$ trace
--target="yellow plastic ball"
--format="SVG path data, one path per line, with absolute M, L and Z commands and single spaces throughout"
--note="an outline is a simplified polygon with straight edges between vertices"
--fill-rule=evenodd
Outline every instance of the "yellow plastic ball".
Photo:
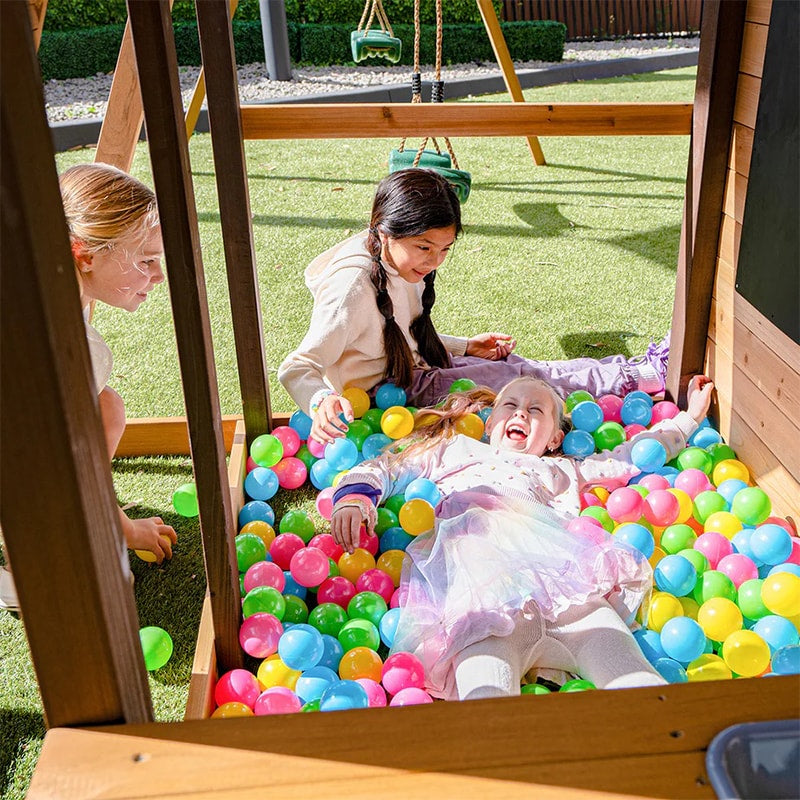
M 666 490 L 678 499 L 679 505 L 679 513 L 673 524 L 681 524 L 686 522 L 693 514 L 693 502 L 691 497 L 683 490 L 674 488 L 670 488 Z
M 407 556 L 403 550 L 394 550 L 388 550 L 381 554 L 377 560 L 376 567 L 390 576 L 396 589 L 399 585 L 403 566 Z
M 263 660 L 258 669 L 256 675 L 257 679 L 263 690 L 277 686 L 282 686 L 290 689 L 294 691 L 297 681 L 301 674 L 300 671 L 291 669 L 281 660 L 280 656 L 276 653 Z
M 342 397 L 349 401 L 353 409 L 354 418 L 361 418 L 369 409 L 371 405 L 369 395 L 363 389 L 356 387 L 347 387 L 342 393 Z
M 213 711 L 210 717 L 224 719 L 254 716 L 253 710 L 244 703 L 232 701 L 221 705 Z
M 362 548 L 356 548 L 352 554 L 345 552 L 339 559 L 337 564 L 340 575 L 346 578 L 355 584 L 358 579 L 365 571 L 376 567 L 376 563 L 374 557 L 366 550 Z
M 340 661 L 338 670 L 340 678 L 347 680 L 356 680 L 360 678 L 367 678 L 380 683 L 383 663 L 378 653 L 368 647 L 360 646 L 346 651 Z
M 276 536 L 274 528 L 268 523 L 262 520 L 254 520 L 247 523 L 240 529 L 239 533 L 251 533 L 260 537 L 264 543 L 267 550 L 267 552 Z
M 684 616 L 688 617 L 696 621 L 698 618 L 698 614 L 700 607 L 698 603 L 692 598 L 688 596 L 683 596 L 678 598 L 679 602 L 680 602 L 684 612 Z
M 725 639 L 721 652 L 723 660 L 734 673 L 746 677 L 753 677 L 761 674 L 768 668 L 771 656 L 769 646 L 755 631 L 745 630 L 740 630 L 733 633 Z
M 666 556 L 666 552 L 659 546 L 655 546 L 653 553 L 648 560 L 652 568 L 654 569 L 660 560 Z
M 134 550 L 135 554 L 142 560 L 148 563 L 155 563 L 157 559 L 154 553 L 148 550 Z M 160 537 L 163 541 L 171 546 L 170 540 L 165 535 L 160 535 Z
M 646 615 L 647 627 L 654 631 L 659 632 L 668 621 L 673 618 L 684 615 L 683 608 L 679 600 L 674 595 L 664 592 L 654 592 L 646 609 Z
M 381 428 L 384 434 L 395 440 L 402 438 L 410 434 L 414 428 L 414 420 L 413 416 L 409 410 L 402 406 L 391 406 L 385 410 L 381 417 Z
M 733 513 L 726 511 L 719 511 L 711 514 L 707 517 L 703 527 L 703 532 L 714 532 L 719 533 L 730 540 L 741 530 L 743 526 L 741 521 Z
M 732 601 L 723 597 L 714 597 L 704 602 L 698 611 L 697 620 L 707 637 L 715 641 L 724 641 L 733 633 L 743 628 L 743 615 L 737 605 Z
M 400 525 L 409 535 L 416 536 L 420 534 L 433 529 L 434 525 L 434 510 L 430 503 L 420 498 L 415 498 L 404 503 L 400 510 L 398 517 Z
M 764 579 L 761 588 L 761 597 L 763 604 L 773 613 L 788 618 L 792 618 L 800 615 L 800 577 L 790 572 L 777 572 Z
M 726 459 L 721 461 L 713 468 L 712 475 L 712 481 L 715 486 L 719 486 L 723 481 L 730 479 L 738 479 L 750 484 L 750 474 L 748 468 L 740 461 L 736 459 Z
M 440 418 L 437 415 L 429 413 L 421 413 L 416 415 L 414 421 L 414 430 L 436 423 Z
M 467 436 L 476 440 L 480 440 L 484 432 L 484 422 L 477 414 L 469 413 L 456 421 L 455 426 L 455 430 L 459 433 Z
M 610 493 L 605 487 L 597 486 L 591 489 L 590 492 L 600 499 L 604 506 L 610 494 Z
M 688 664 L 686 669 L 689 682 L 695 682 L 728 679 L 732 679 L 732 674 L 731 670 L 720 656 L 713 654 L 703 654 Z

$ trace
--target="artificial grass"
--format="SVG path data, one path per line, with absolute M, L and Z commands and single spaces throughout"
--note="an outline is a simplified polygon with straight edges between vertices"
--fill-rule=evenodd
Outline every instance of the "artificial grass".
M 651 338 L 661 338 L 670 325 L 688 148 L 688 137 L 566 137 L 540 140 L 549 166 L 536 168 L 523 138 L 459 139 L 453 142 L 462 169 L 472 172 L 473 191 L 463 210 L 465 233 L 439 274 L 434 321 L 441 332 L 466 335 L 492 329 L 517 336 L 519 354 L 550 359 L 642 352 Z M 273 410 L 291 412 L 294 406 L 274 375 L 281 359 L 303 338 L 312 301 L 301 276 L 308 262 L 321 251 L 366 226 L 375 184 L 385 173 L 391 140 L 246 142 L 251 204 Z M 205 585 L 198 525 L 171 512 L 170 497 L 175 487 L 192 478 L 187 459 L 146 458 L 115 461 L 114 480 L 120 503 L 138 502 L 131 516 L 161 515 L 179 531 L 174 560 L 158 568 L 132 557 L 140 624 L 165 626 L 176 644 L 172 661 L 149 678 L 157 720 L 181 719 L 186 698 L 194 644 Z M 99 305 L 93 322 L 115 353 L 113 385 L 122 394 L 130 417 L 183 415 L 184 411 L 168 291 L 161 286 L 134 315 Z M 38 694 L 21 621 L 0 612 L 0 727 L 0 795 L 23 798 L 38 755 L 44 730 Z M 190 148 L 222 411 L 229 414 L 241 411 L 210 140 L 206 134 L 192 137 Z M 692 101 L 695 70 L 686 69 L 527 90 L 524 97 L 531 102 Z M 274 506 L 278 517 L 288 506 L 313 511 L 312 490 L 277 496 Z M 146 145 L 139 145 L 132 172 L 152 186 Z M 59 154 L 58 170 L 94 159 L 93 149 Z M 480 98 L 483 102 L 507 101 L 505 94 Z

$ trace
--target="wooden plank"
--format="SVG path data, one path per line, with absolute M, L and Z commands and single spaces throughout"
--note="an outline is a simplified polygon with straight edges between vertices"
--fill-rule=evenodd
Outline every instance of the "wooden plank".
M 115 458 L 149 455 L 190 455 L 188 427 L 185 416 L 173 418 L 134 418 L 126 420 L 125 430 L 115 453 Z M 227 415 L 222 417 L 222 434 L 225 451 L 230 452 L 237 421 L 241 419 L 241 415 Z
M 187 416 L 200 512 L 200 523 L 208 585 L 213 611 L 216 653 L 222 669 L 241 666 L 243 658 L 238 639 L 240 609 L 239 584 L 234 545 L 235 527 L 226 480 L 225 451 L 222 439 L 220 406 L 207 300 L 176 57 L 168 3 L 130 3 L 128 9 L 148 131 L 148 139 L 161 224 Z
M 248 442 L 271 429 L 272 425 L 257 269 L 253 236 L 247 172 L 239 113 L 239 101 L 236 66 L 230 17 L 227 0 L 210 0 L 196 5 L 197 20 L 207 88 L 209 121 L 214 158 L 216 180 L 241 395 Z
M 761 82 L 760 79 L 740 72 L 736 95 L 736 102 L 734 110 L 734 121 L 752 129 L 755 128 Z
M 33 37 L 34 47 L 37 52 L 39 48 L 47 8 L 48 0 L 28 0 L 28 5 L 29 9 L 31 26 Z
M 240 107 L 244 139 L 395 138 L 399 136 L 516 136 L 543 135 L 550 136 L 689 135 L 691 128 L 692 104 L 676 103 L 614 103 L 523 104 L 479 103 L 417 104 L 407 103 L 247 105 Z
M 746 22 L 742 44 L 740 67 L 741 72 L 760 78 L 762 74 L 767 41 L 768 25 L 764 25 Z
M 733 138 L 729 166 L 738 173 L 746 177 L 749 175 L 754 135 L 753 129 L 737 123 L 733 128 Z
M 746 17 L 748 21 L 761 24 L 768 25 L 770 20 L 771 10 L 773 0 L 748 0 Z
M 729 168 L 725 184 L 723 204 L 724 212 L 738 223 L 742 223 L 745 204 L 746 201 L 748 181 L 746 177 Z
M 738 262 L 738 255 L 741 238 L 741 223 L 737 223 L 734 219 L 726 214 L 723 214 L 722 219 L 719 240 L 719 258 L 726 262 L 733 274 L 735 274 L 735 266 Z
M 491 0 L 477 0 L 479 10 L 497 61 L 500 66 L 506 88 L 513 101 L 517 103 L 525 102 L 521 87 L 500 25 Z M 546 161 L 541 145 L 535 136 L 528 136 L 527 140 L 530 151 L 536 165 L 545 165 Z
M 0 495 L 0 515 L 6 551 L 13 569 L 47 724 L 53 726 L 126 720 L 149 721 L 153 717 L 133 594 L 120 560 L 127 557 L 112 482 L 52 146 L 26 1 L 0 2 L 0 90 L 2 198 L 0 205 L 0 364 Z M 42 461 L 34 454 L 44 454 L 54 477 L 42 491 Z
M 734 313 L 737 318 L 752 331 L 758 339 L 768 343 L 770 348 L 795 372 L 800 372 L 800 346 L 771 322 L 745 299 L 737 293 L 734 297 Z

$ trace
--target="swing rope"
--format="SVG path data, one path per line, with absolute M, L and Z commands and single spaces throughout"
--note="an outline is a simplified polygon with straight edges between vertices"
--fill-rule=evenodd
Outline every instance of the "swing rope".
M 363 12 L 357 30 L 351 32 L 351 48 L 353 59 L 356 63 L 370 57 L 382 57 L 396 64 L 401 58 L 402 44 L 399 38 L 395 37 L 381 0 L 366 0 Z M 371 30 L 374 21 L 379 27 Z
M 390 23 L 383 7 L 382 0 L 367 0 L 362 16 L 357 29 L 359 32 L 363 29 L 369 31 L 371 27 L 373 19 L 377 17 L 377 23 L 381 26 L 381 30 L 387 33 L 391 36 L 394 36 Z M 366 22 L 366 29 L 364 24 L 369 11 L 369 16 Z

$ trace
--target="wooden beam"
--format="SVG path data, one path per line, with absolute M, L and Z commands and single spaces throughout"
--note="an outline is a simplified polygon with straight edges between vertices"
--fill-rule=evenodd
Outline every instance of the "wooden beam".
M 35 50 L 38 51 L 40 44 L 43 27 L 48 3 L 48 0 L 28 0 L 31 25 Z
M 272 429 L 271 413 L 255 250 L 254 246 L 247 171 L 239 112 L 239 97 L 233 39 L 227 0 L 207 0 L 196 5 L 197 20 L 208 95 L 208 109 L 221 223 L 241 395 L 248 442 Z
M 512 59 L 493 5 L 492 0 L 477 0 L 479 10 L 497 61 L 500 67 L 507 90 L 513 102 L 518 103 L 525 102 L 520 83 L 515 71 Z M 528 135 L 527 140 L 530 151 L 536 165 L 546 165 L 545 157 L 537 137 Z
M 222 440 L 220 407 L 195 204 L 168 1 L 152 2 L 128 1 L 128 11 L 143 99 L 155 188 L 158 202 L 186 408 L 200 512 L 200 522 L 206 570 L 214 620 L 216 651 L 221 668 L 229 669 L 242 665 L 242 654 L 238 639 L 240 611 L 239 584 L 234 544 L 235 525 L 227 486 L 224 445 Z
M 686 192 L 673 314 L 672 333 L 666 388 L 668 397 L 682 401 L 690 376 L 703 371 L 710 311 L 737 88 L 738 72 L 747 0 L 707 0 L 704 4 Z
M 26 0 L 4 0 L 0 5 L 0 101 L 2 165 L 0 316 L 0 432 L 0 483 L 2 532 L 14 574 L 47 722 L 51 726 L 76 725 L 124 720 L 148 722 L 153 717 L 133 595 L 120 561 L 127 557 L 112 482 L 75 276 Z
M 460 103 L 436 104 L 430 103 L 245 105 L 240 108 L 244 139 L 393 138 L 403 136 L 506 136 L 534 135 L 557 136 L 687 135 L 691 133 L 692 104 L 675 102 L 671 103 L 586 103 L 544 104 Z

